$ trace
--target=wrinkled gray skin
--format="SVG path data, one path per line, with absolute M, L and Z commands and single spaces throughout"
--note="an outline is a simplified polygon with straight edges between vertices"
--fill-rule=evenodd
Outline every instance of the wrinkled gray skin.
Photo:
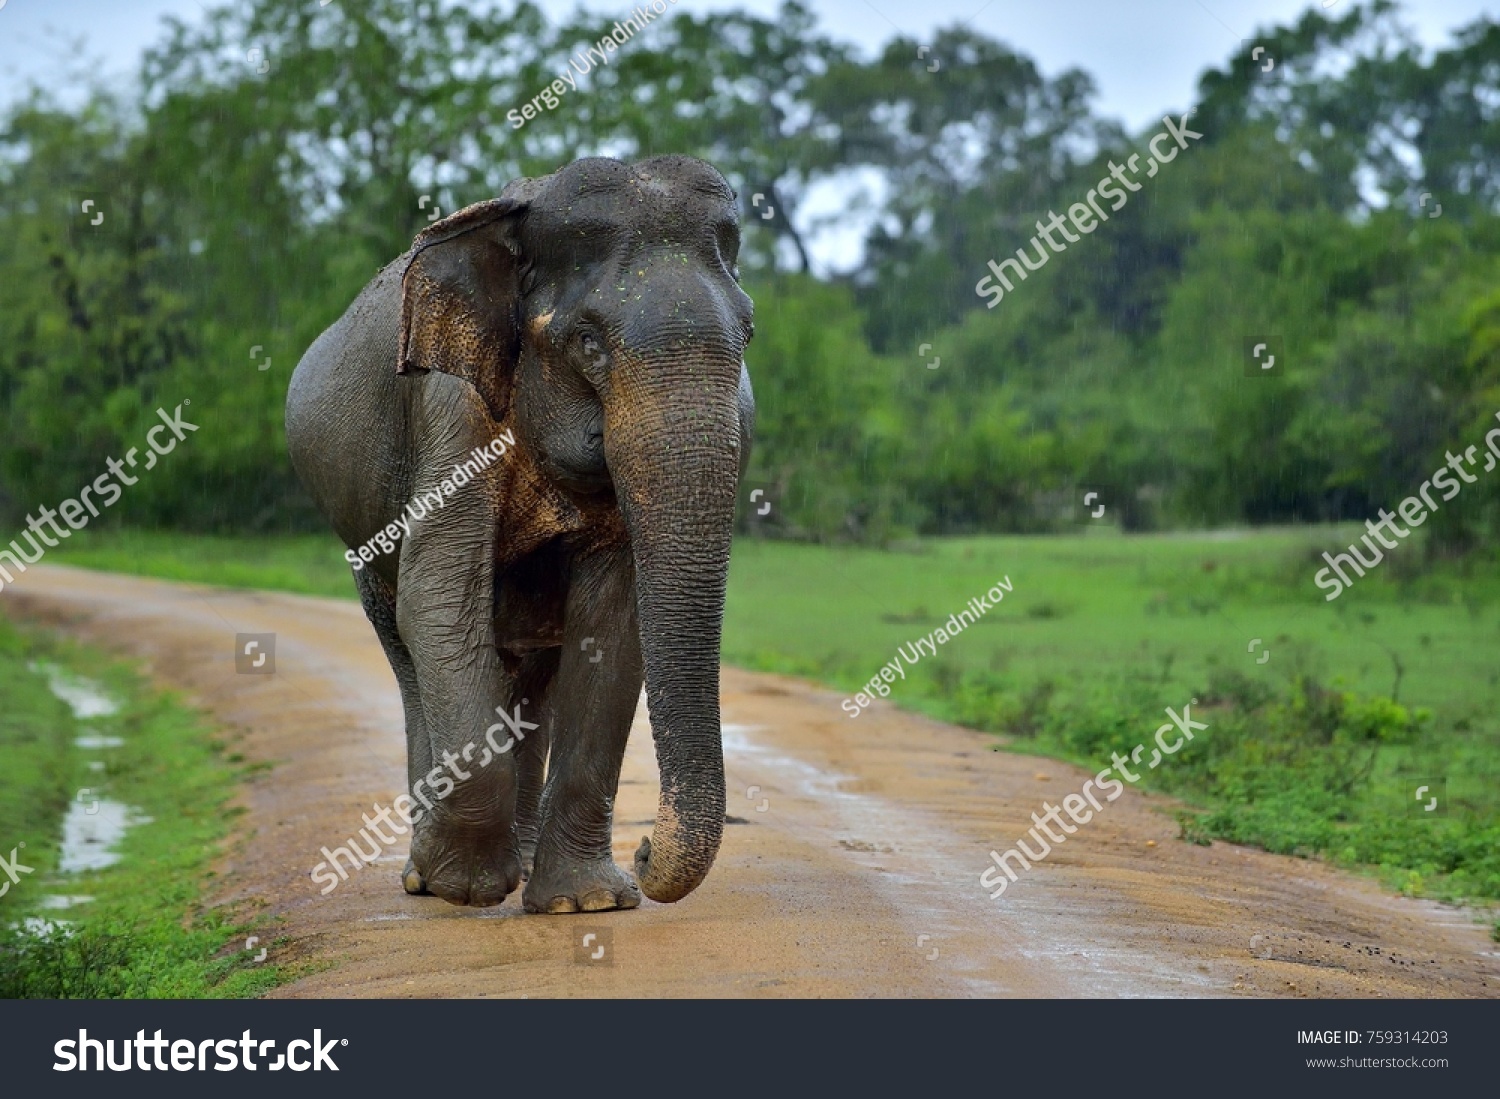
M 748 457 L 754 406 L 742 358 L 752 332 L 752 303 L 734 278 L 739 232 L 734 193 L 716 169 L 687 157 L 658 157 L 632 165 L 605 159 L 582 160 L 542 179 L 516 181 L 497 199 L 467 208 L 423 231 L 409 252 L 381 272 L 305 354 L 289 386 L 286 436 L 297 473 L 346 546 L 357 549 L 481 448 L 511 429 L 516 446 L 411 529 L 398 548 L 355 572 L 362 600 L 399 683 L 405 711 L 411 795 L 418 814 L 403 886 L 461 905 L 498 905 L 526 876 L 524 907 L 539 912 L 593 911 L 682 898 L 701 883 L 718 853 L 726 808 L 718 691 L 721 626 L 737 482 Z M 636 882 L 611 860 L 612 810 L 625 742 L 643 680 L 662 775 L 655 831 L 635 855 Z M 496 714 L 517 709 L 538 728 L 516 743 Z

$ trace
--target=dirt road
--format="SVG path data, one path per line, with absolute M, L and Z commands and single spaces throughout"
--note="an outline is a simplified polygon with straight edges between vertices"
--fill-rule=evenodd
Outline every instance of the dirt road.
M 1010 847 L 1031 825 L 1030 814 L 1080 788 L 1087 775 L 1072 766 L 991 751 L 984 736 L 879 706 L 851 720 L 833 693 L 795 681 L 726 669 L 722 699 L 732 822 L 706 885 L 676 906 L 652 903 L 630 912 L 551 917 L 523 915 L 516 895 L 498 908 L 476 911 L 402 893 L 403 840 L 325 897 L 309 877 L 324 848 L 345 844 L 376 804 L 388 805 L 403 788 L 404 748 L 397 688 L 356 603 L 178 585 L 56 567 L 38 567 L 5 595 L 7 610 L 144 659 L 157 680 L 184 691 L 234 734 L 236 751 L 272 765 L 245 787 L 241 840 L 223 860 L 224 900 L 261 900 L 280 921 L 279 957 L 323 963 L 277 995 L 294 997 L 841 996 L 1500 996 L 1500 953 L 1470 913 L 1397 897 L 1323 866 L 1217 843 L 1207 849 L 1180 842 L 1164 801 L 1129 790 L 994 901 L 978 883 L 991 849 Z M 616 859 L 624 866 L 655 815 L 656 769 L 643 709 L 633 732 L 616 811 Z M 235 633 L 275 633 L 275 675 L 236 674 Z

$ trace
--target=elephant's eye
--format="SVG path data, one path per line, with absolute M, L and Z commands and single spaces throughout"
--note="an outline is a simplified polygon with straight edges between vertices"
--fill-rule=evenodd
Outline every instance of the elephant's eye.
M 586 329 L 578 335 L 576 345 L 582 361 L 582 370 L 597 385 L 608 367 L 608 359 L 603 338 L 594 331 Z

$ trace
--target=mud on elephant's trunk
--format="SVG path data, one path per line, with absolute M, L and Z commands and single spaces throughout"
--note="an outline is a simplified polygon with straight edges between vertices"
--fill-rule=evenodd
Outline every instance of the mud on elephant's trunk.
M 631 536 L 636 569 L 637 599 L 648 706 L 660 771 L 660 799 L 652 838 L 643 840 L 634 860 L 642 892 L 657 902 L 674 902 L 692 892 L 705 878 L 715 859 L 723 833 L 726 798 L 719 702 L 721 630 L 741 446 L 733 385 L 720 392 L 700 389 L 689 398 L 659 389 L 628 416 L 606 425 L 606 447 L 619 499 Z

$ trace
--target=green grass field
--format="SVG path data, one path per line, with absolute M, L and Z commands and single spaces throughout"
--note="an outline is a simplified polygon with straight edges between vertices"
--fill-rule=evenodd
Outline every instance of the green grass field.
M 897 655 L 1007 576 L 1013 591 L 979 620 L 923 658 L 892 686 L 889 701 L 1001 735 L 996 746 L 1069 758 L 1095 768 L 1150 737 L 1165 715 L 1197 697 L 1212 730 L 1145 781 L 1194 807 L 1181 818 L 1184 839 L 1221 837 L 1378 871 L 1396 889 L 1455 898 L 1500 898 L 1500 575 L 1489 569 L 1421 568 L 1419 544 L 1407 544 L 1331 604 L 1312 583 L 1322 549 L 1347 545 L 1352 527 L 1129 536 L 1102 527 L 1071 536 L 974 538 L 922 542 L 887 551 L 740 540 L 732 561 L 724 644 L 727 663 L 806 676 L 854 694 Z M 332 538 L 257 540 L 203 539 L 137 532 L 80 539 L 48 560 L 204 582 L 354 597 L 347 569 Z M 1421 784 L 1442 791 L 1440 809 L 1426 816 L 1414 800 Z
M 1298 669 L 1337 679 L 1352 690 L 1390 694 L 1402 665 L 1401 697 L 1473 717 L 1490 710 L 1500 694 L 1500 578 L 1428 577 L 1397 583 L 1393 574 L 1369 576 L 1329 605 L 1312 583 L 1316 553 L 1341 537 L 1327 528 L 1317 531 L 1273 531 L 1171 536 L 1020 537 L 926 542 L 906 552 L 878 552 L 743 541 L 734 550 L 725 655 L 733 663 L 803 672 L 850 688 L 863 683 L 902 645 L 926 634 L 1006 575 L 1015 591 L 917 670 L 939 680 L 957 670 L 982 670 L 1081 683 L 1111 670 L 1148 670 L 1159 677 L 1167 700 L 1202 684 L 1208 671 L 1223 665 L 1270 681 Z M 898 683 L 895 698 L 915 703 L 924 693 Z
M 75 533 L 57 549 L 49 551 L 47 561 L 97 569 L 238 588 L 254 588 L 356 599 L 350 566 L 342 557 L 343 549 L 331 535 L 265 538 L 230 538 L 135 530 L 100 532 L 86 530 Z
M 212 884 L 212 865 L 238 812 L 227 805 L 245 768 L 226 754 L 208 725 L 195 713 L 147 685 L 128 666 L 32 630 L 19 630 L 0 616 L 0 759 L 0 857 L 17 851 L 19 867 L 0 900 L 0 998 L 228 997 L 257 995 L 284 978 L 273 964 L 256 965 L 243 944 L 254 928 L 255 913 L 205 909 L 202 900 Z M 74 804 L 107 816 L 110 802 L 130 807 L 137 822 L 118 843 L 119 862 L 96 870 L 59 867 L 64 817 Z M 118 712 L 81 721 L 48 689 L 47 667 L 87 677 L 119 705 Z M 80 735 L 115 741 L 113 748 L 77 744 Z M 88 900 L 60 909 L 47 903 L 57 897 Z

